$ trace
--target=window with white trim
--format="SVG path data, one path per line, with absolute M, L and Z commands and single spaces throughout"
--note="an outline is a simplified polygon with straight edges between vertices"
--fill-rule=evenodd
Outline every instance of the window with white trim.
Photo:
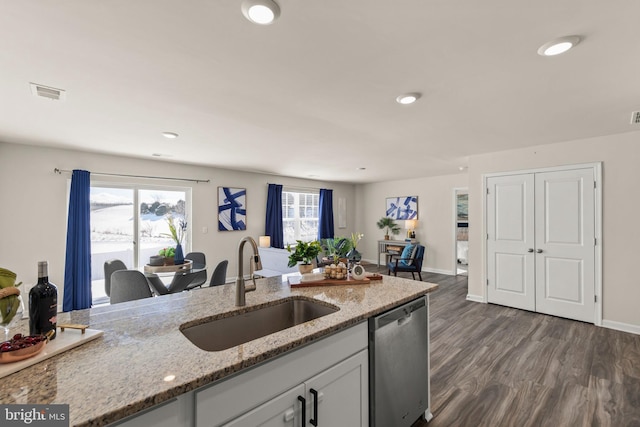
M 308 242 L 309 241 L 317 240 L 319 223 L 319 191 L 309 190 L 283 189 L 282 196 L 283 226 L 283 231 L 284 245 L 291 244 L 295 244 L 297 240 Z

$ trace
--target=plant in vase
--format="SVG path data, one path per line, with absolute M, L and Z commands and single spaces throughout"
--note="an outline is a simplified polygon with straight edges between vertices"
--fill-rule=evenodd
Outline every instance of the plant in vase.
M 186 233 L 187 227 L 187 223 L 184 219 L 180 219 L 176 221 L 172 215 L 168 215 L 166 218 L 170 233 L 163 233 L 163 235 L 171 237 L 176 243 L 174 259 L 174 264 L 184 264 L 184 256 L 182 248 L 182 242 Z
M 301 240 L 297 240 L 294 248 L 288 243 L 286 250 L 292 254 L 289 257 L 288 266 L 293 267 L 299 263 L 299 271 L 304 274 L 313 271 L 313 260 L 315 259 L 322 249 L 320 242 L 316 241 L 306 242 L 302 242 Z
M 362 257 L 359 251 L 357 251 L 357 245 L 364 236 L 364 234 L 360 233 L 352 233 L 351 236 L 350 242 L 352 249 L 347 253 L 347 257 L 350 262 L 359 262 Z
M 349 239 L 345 237 L 335 237 L 333 238 L 327 238 L 322 240 L 322 250 L 326 253 L 327 257 L 332 259 L 333 263 L 337 264 L 341 259 L 347 259 L 347 254 L 351 249 L 351 243 Z
M 400 226 L 396 223 L 394 219 L 387 217 L 383 217 L 377 222 L 377 226 L 381 229 L 385 229 L 385 240 L 389 240 L 390 238 L 389 234 L 390 232 L 394 235 L 399 234 L 400 230 Z
M 164 265 L 174 265 L 175 261 L 175 248 L 171 247 L 168 247 L 161 249 L 158 254 L 163 257 L 164 257 Z

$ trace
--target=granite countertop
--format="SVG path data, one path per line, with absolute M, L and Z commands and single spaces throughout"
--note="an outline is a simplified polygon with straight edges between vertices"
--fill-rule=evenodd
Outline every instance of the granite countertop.
M 70 426 L 103 426 L 192 390 L 211 383 L 243 369 L 277 356 L 287 351 L 363 321 L 372 316 L 437 289 L 435 284 L 387 276 L 382 280 L 363 285 L 313 287 L 291 289 L 285 276 L 257 280 L 257 290 L 246 294 L 247 307 L 235 308 L 235 285 L 231 284 L 175 294 L 60 314 L 57 323 L 80 323 L 105 332 L 102 337 L 1 379 L 0 404 L 70 404 Z M 209 352 L 199 349 L 182 335 L 179 325 L 231 311 L 247 308 L 292 296 L 300 296 L 320 300 L 340 307 L 337 312 L 223 351 Z M 28 321 L 24 320 L 17 332 L 28 332 Z

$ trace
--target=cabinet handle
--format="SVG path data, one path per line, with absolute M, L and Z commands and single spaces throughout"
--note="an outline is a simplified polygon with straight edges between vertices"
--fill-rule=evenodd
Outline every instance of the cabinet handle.
M 295 414 L 294 410 L 290 409 L 284 413 L 284 421 L 287 422 L 288 422 L 294 419 L 295 418 Z
M 538 249 L 537 248 L 536 253 L 541 253 L 544 251 L 542 249 Z
M 306 400 L 304 397 L 300 396 L 298 396 L 298 399 L 301 403 L 302 408 L 301 409 L 301 420 L 302 418 L 301 426 L 304 427 L 305 427 L 306 423 Z
M 527 252 L 532 253 L 534 252 L 534 249 L 533 248 L 529 248 Z
M 315 417 L 309 420 L 310 424 L 316 427 L 318 426 L 318 393 L 315 389 L 311 388 L 310 391 L 313 397 L 313 416 Z

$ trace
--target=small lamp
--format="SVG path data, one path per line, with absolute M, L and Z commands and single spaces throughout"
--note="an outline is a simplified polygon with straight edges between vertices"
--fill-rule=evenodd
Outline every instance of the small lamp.
M 407 238 L 411 238 L 411 239 L 415 238 L 415 228 L 417 228 L 418 222 L 417 220 L 406 220 L 405 223 L 405 227 L 408 231 L 407 232 Z
M 270 236 L 260 236 L 259 239 L 259 246 L 262 247 L 270 247 Z

